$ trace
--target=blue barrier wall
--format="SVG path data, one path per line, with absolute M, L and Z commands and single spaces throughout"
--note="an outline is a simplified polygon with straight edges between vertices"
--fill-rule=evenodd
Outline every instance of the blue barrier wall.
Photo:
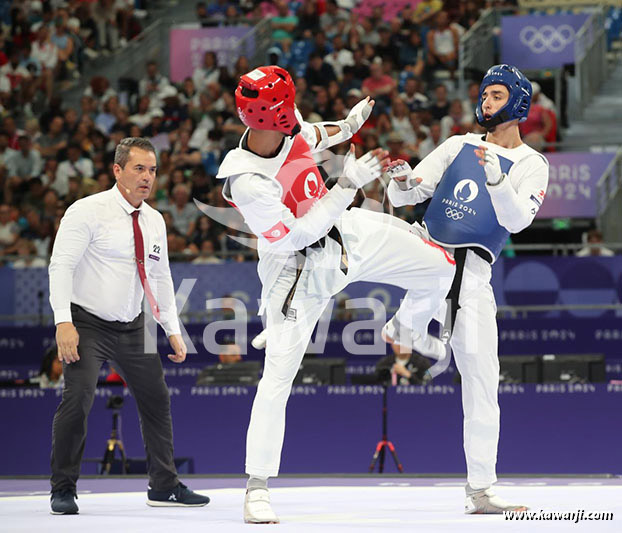
M 502 429 L 499 453 L 499 473 L 622 473 L 619 444 L 622 440 L 622 424 L 618 423 L 622 388 L 614 384 L 588 385 L 514 385 L 501 387 Z M 380 433 L 380 388 L 330 387 L 296 387 L 288 408 L 288 424 L 282 472 L 365 472 Z M 188 333 L 199 351 L 179 367 L 163 359 L 172 398 L 175 429 L 176 456 L 193 456 L 197 473 L 243 472 L 245 434 L 254 390 L 241 387 L 195 388 L 197 370 L 216 360 L 200 346 L 205 324 L 187 324 Z M 463 472 L 460 388 L 452 383 L 452 368 L 436 379 L 434 387 L 400 387 L 389 392 L 390 435 L 408 472 Z M 622 258 L 549 258 L 502 259 L 494 268 L 493 286 L 499 304 L 614 303 L 622 301 Z M 622 378 L 622 322 L 615 311 L 549 313 L 539 318 L 499 320 L 500 354 L 605 353 L 608 379 Z M 49 470 L 49 446 L 53 413 L 60 398 L 56 392 L 31 389 L 0 389 L 0 400 L 5 434 L 0 443 L 0 474 L 46 474 Z M 205 299 L 232 294 L 251 305 L 260 295 L 254 263 L 209 266 L 173 265 L 176 286 L 189 277 L 197 280 L 190 293 L 186 310 L 205 310 Z M 38 368 L 43 351 L 53 341 L 54 327 L 4 326 L 0 328 L 0 379 L 23 377 Z M 4 289 L 0 307 L 1 313 L 47 313 L 47 270 L 14 271 L 0 268 L 0 286 Z M 85 457 L 101 457 L 110 430 L 111 414 L 104 406 L 111 389 L 100 389 L 91 416 Z M 129 456 L 144 456 L 135 406 L 130 398 L 124 408 L 124 437 Z M 387 286 L 356 284 L 346 289 L 349 297 L 377 296 L 388 306 L 398 306 L 403 291 Z M 345 322 L 332 322 L 324 355 L 344 356 L 341 335 Z M 378 360 L 379 355 L 348 357 L 349 373 L 358 373 Z M 263 355 L 249 347 L 246 359 L 259 359 Z M 258 332 L 260 325 L 256 322 L 249 324 L 248 337 Z M 360 332 L 359 342 L 368 343 L 372 334 Z M 161 353 L 165 353 L 166 338 L 160 337 Z
M 504 319 L 498 320 L 499 332 L 499 355 L 526 355 L 594 353 L 606 355 L 607 379 L 622 379 L 622 321 L 614 316 L 598 318 L 560 318 Z M 38 370 L 44 352 L 54 341 L 54 327 L 27 327 L 0 327 L 0 380 L 23 378 Z M 319 357 L 345 357 L 349 366 L 373 365 L 387 350 L 387 346 L 380 342 L 379 351 L 363 355 L 345 353 L 343 342 L 343 331 L 348 322 L 332 321 L 327 332 L 325 348 Z M 206 351 L 202 341 L 205 324 L 188 324 L 185 329 L 189 336 L 188 345 L 193 344 L 197 352 L 189 355 L 183 367 L 201 368 L 216 362 L 216 354 Z M 256 322 L 247 325 L 247 334 L 238 342 L 247 349 L 244 360 L 261 360 L 265 352 L 254 350 L 247 340 L 260 332 L 261 324 Z M 373 322 L 365 326 L 374 328 L 360 331 L 355 338 L 356 342 L 363 345 L 372 343 L 374 334 L 378 337 L 384 322 Z M 168 354 L 169 344 L 163 333 L 159 330 L 158 348 L 159 354 Z M 453 365 L 448 372 L 436 378 L 442 382 L 451 382 Z M 163 363 L 166 369 L 179 369 L 164 356 Z M 227 329 L 222 336 L 230 334 Z
M 498 305 L 532 305 L 590 303 L 597 304 L 622 303 L 622 256 L 581 258 L 573 257 L 521 257 L 509 259 L 502 258 L 494 265 L 492 283 Z M 256 304 L 260 294 L 260 284 L 254 262 L 211 265 L 172 264 L 172 271 L 176 288 L 184 280 L 195 280 L 190 289 L 185 311 L 205 311 L 205 300 L 231 295 L 243 300 L 250 308 L 257 308 Z M 3 266 L 0 270 L 0 286 L 3 292 L 0 314 L 26 314 L 51 313 L 48 301 L 49 295 L 47 269 L 28 269 L 14 270 Z M 371 296 L 382 299 L 387 307 L 397 307 L 404 293 L 401 289 L 390 286 L 367 283 L 355 283 L 346 288 L 345 294 L 352 298 Z M 613 316 L 613 312 L 593 311 L 564 312 L 561 316 Z M 559 316 L 551 312 L 550 317 Z
M 501 385 L 500 398 L 502 417 L 498 462 L 498 473 L 622 474 L 620 407 L 622 400 L 622 385 L 563 385 Z M 381 414 L 382 388 L 377 386 L 314 387 L 296 386 L 288 404 L 287 425 L 281 472 L 286 473 L 314 472 L 365 473 L 376 444 L 381 437 Z M 243 473 L 245 436 L 255 389 L 243 387 L 201 387 L 171 385 L 176 457 L 193 457 L 196 473 Z M 390 389 L 388 399 L 390 438 L 406 471 L 416 473 L 464 473 L 465 467 L 462 446 L 462 415 L 459 386 L 438 385 L 427 387 L 404 386 Z M 0 389 L 0 403 L 4 432 L 0 443 L 0 475 L 48 474 L 52 418 L 60 398 L 57 392 L 25 389 Z M 85 457 L 102 459 L 111 426 L 111 411 L 105 408 L 106 397 L 119 391 L 100 388 L 90 418 Z M 136 409 L 132 399 L 128 398 L 122 410 L 124 443 L 129 457 L 144 457 Z M 95 473 L 95 465 L 86 464 L 83 473 Z M 387 472 L 396 471 L 389 458 Z

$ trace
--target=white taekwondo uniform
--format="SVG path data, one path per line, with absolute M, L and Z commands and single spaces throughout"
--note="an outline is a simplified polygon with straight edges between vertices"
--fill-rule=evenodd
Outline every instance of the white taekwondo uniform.
M 290 390 L 315 326 L 331 297 L 356 280 L 392 284 L 408 290 L 419 304 L 409 309 L 409 319 L 417 332 L 423 333 L 451 284 L 454 272 L 453 257 L 440 247 L 417 236 L 409 224 L 390 215 L 361 209 L 347 210 L 357 191 L 336 185 L 328 192 L 311 154 L 317 149 L 314 125 L 302 122 L 300 135 L 285 138 L 277 155 L 270 158 L 260 157 L 245 148 L 246 132 L 240 143 L 240 147 L 228 153 L 219 170 L 218 178 L 227 179 L 222 193 L 240 212 L 253 233 L 258 237 L 259 264 L 258 273 L 263 286 L 260 313 L 266 312 L 267 341 L 264 371 L 255 396 L 247 438 L 246 472 L 252 476 L 269 477 L 278 475 L 285 426 L 285 409 Z
M 404 192 L 392 179 L 389 188 L 389 199 L 395 207 L 416 204 L 432 198 L 424 217 L 424 227 L 414 225 L 422 236 L 443 246 L 452 253 L 459 248 L 467 248 L 457 315 L 450 342 L 462 380 L 462 397 L 464 417 L 464 443 L 469 483 L 473 489 L 488 487 L 496 481 L 496 464 L 500 414 L 497 397 L 499 377 L 498 340 L 495 299 L 491 285 L 491 265 L 499 255 L 510 233 L 520 232 L 531 224 L 544 198 L 548 182 L 548 162 L 541 154 L 524 144 L 512 149 L 486 142 L 477 133 L 451 137 L 421 161 L 411 175 L 424 180 L 417 186 Z M 498 155 L 503 172 L 508 176 L 495 186 L 486 185 L 485 173 L 474 151 L 480 144 Z M 409 307 L 417 300 L 417 294 L 407 295 L 395 316 L 399 323 L 408 328 L 411 320 Z M 444 302 L 435 317 L 444 321 L 446 306 Z

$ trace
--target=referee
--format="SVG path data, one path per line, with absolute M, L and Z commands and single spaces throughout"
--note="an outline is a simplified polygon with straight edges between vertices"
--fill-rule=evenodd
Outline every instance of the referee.
M 145 293 L 154 316 L 166 332 L 174 354 L 167 356 L 174 362 L 183 363 L 187 350 L 181 335 L 168 259 L 166 228 L 163 217 L 144 201 L 149 197 L 157 171 L 155 148 L 145 138 L 124 138 L 116 148 L 113 169 L 117 184 L 113 188 L 75 202 L 64 215 L 54 245 L 49 269 L 51 306 L 54 312 L 59 360 L 63 362 L 65 381 L 62 398 L 53 422 L 51 466 L 51 506 L 53 514 L 74 514 L 78 512 L 76 489 L 86 437 L 87 417 L 92 405 L 100 368 L 104 361 L 111 360 L 126 380 L 138 407 L 149 472 L 148 506 L 203 506 L 209 502 L 209 498 L 196 494 L 179 482 L 174 464 L 172 426 L 169 394 L 158 354 L 145 354 L 144 349 L 144 314 L 140 311 Z

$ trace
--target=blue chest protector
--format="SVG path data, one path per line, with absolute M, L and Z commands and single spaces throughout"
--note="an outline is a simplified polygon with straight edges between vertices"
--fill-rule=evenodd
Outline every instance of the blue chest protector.
M 477 147 L 471 144 L 466 143 L 445 172 L 439 183 L 423 219 L 431 237 L 435 242 L 452 247 L 461 247 L 474 246 L 482 248 L 491 254 L 491 259 L 496 260 L 503 248 L 509 236 L 509 232 L 498 223 L 490 197 L 485 185 L 486 179 L 484 170 L 474 152 Z M 507 174 L 513 162 L 498 155 L 502 171 Z

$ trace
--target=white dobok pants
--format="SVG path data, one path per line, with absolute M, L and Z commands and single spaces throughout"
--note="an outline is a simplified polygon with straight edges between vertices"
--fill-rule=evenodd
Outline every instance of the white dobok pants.
M 459 299 L 460 308 L 457 313 L 452 337 L 450 343 L 462 381 L 461 387 L 464 419 L 463 434 L 468 483 L 474 488 L 485 488 L 496 482 L 496 464 L 500 425 L 500 414 L 498 400 L 499 366 L 498 353 L 498 335 L 496 319 L 496 305 L 491 284 L 491 265 L 469 249 L 466 255 L 465 265 Z M 396 314 L 396 319 L 405 326 L 409 326 L 412 302 L 416 295 L 407 294 Z M 436 316 L 440 322 L 444 321 L 446 306 L 444 302 Z
M 332 296 L 344 288 L 349 282 L 362 281 L 392 284 L 408 290 L 410 296 L 417 304 L 404 311 L 416 331 L 424 332 L 447 294 L 455 272 L 453 258 L 441 248 L 420 238 L 406 222 L 385 214 L 358 209 L 346 211 L 337 224 L 348 255 L 348 271 L 345 275 L 338 269 L 342 251 L 334 239 L 327 239 L 326 249 L 309 251 L 304 271 L 299 280 L 290 306 L 292 310 L 286 320 L 282 312 L 283 303 L 294 282 L 296 270 L 285 266 L 265 302 L 267 335 L 266 355 L 263 376 L 259 383 L 253 405 L 247 437 L 246 462 L 246 474 L 270 478 L 278 474 L 284 436 L 286 404 L 296 375 L 316 324 Z

